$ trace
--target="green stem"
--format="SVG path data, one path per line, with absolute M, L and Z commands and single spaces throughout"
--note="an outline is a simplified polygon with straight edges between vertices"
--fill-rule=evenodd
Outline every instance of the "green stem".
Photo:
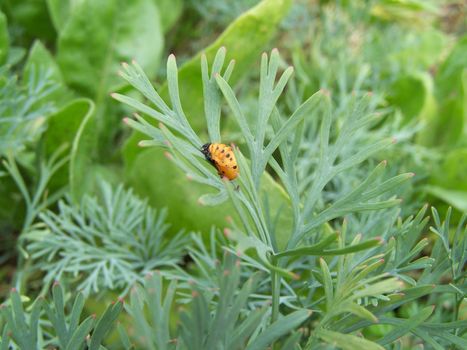
M 272 270 L 271 269 L 271 273 L 272 295 L 272 307 L 271 324 L 278 320 L 279 313 L 280 293 L 280 289 L 281 277 L 276 271 Z

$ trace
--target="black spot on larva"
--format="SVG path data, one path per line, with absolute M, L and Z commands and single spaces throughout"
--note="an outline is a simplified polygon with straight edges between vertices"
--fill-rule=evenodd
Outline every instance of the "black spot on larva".
M 218 147 L 217 145 L 216 150 L 219 150 L 219 146 Z
M 228 152 L 226 155 L 227 158 L 230 158 L 230 154 Z
M 221 153 L 224 153 L 225 151 L 226 150 L 222 149 Z
M 233 169 L 237 169 L 237 168 L 236 164 L 233 168 Z

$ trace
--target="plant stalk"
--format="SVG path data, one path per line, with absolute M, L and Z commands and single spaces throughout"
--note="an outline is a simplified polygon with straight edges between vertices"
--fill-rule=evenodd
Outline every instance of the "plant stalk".
M 271 270 L 271 274 L 272 294 L 272 309 L 271 320 L 271 324 L 278 320 L 279 313 L 280 294 L 280 290 L 281 276 L 275 271 Z

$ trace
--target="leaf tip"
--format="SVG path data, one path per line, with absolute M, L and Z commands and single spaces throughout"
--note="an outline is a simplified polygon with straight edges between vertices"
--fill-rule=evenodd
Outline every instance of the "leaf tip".
M 233 222 L 233 220 L 231 216 L 229 215 L 225 217 L 226 222 L 230 224 L 234 223 Z
M 122 120 L 123 123 L 128 125 L 129 121 L 129 118 L 128 117 L 124 117 Z
M 329 90 L 324 88 L 322 88 L 318 91 L 320 91 L 320 93 L 327 97 L 330 97 L 331 94 Z
M 410 172 L 409 174 L 408 172 L 408 175 L 410 178 L 415 176 L 416 174 L 414 172 Z
M 167 159 L 172 160 L 173 160 L 173 158 L 172 154 L 166 151 L 165 153 L 164 151 L 164 155 Z
M 388 161 L 387 160 L 383 160 L 380 164 L 384 167 L 386 167 L 388 163 Z
M 231 234 L 231 230 L 228 228 L 224 228 L 223 233 L 225 237 L 229 238 Z
M 392 137 L 391 140 L 392 144 L 396 144 L 398 140 L 397 139 L 396 137 Z

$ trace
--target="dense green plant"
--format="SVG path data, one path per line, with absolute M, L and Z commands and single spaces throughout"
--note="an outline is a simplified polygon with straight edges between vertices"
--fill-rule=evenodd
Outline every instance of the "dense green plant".
M 262 0 L 224 1 L 136 0 L 123 7 L 121 1 L 7 0 L 0 4 L 0 199 L 0 294 L 4 299 L 0 309 L 0 349 L 131 349 L 245 349 L 466 349 L 466 273 L 467 245 L 465 159 L 467 69 L 464 4 L 457 0 L 354 0 L 350 1 Z M 241 174 L 235 181 L 221 180 L 199 150 L 205 142 L 232 143 Z M 178 54 L 169 56 L 166 73 L 160 69 L 160 59 L 166 51 Z M 274 50 L 255 63 L 274 35 Z M 116 121 L 134 109 L 141 113 L 124 120 L 133 130 Z M 126 305 L 121 300 L 103 309 L 117 294 L 128 296 Z M 109 329 L 119 315 L 119 337 Z M 132 59 L 137 62 L 122 65 L 121 80 L 117 74 L 119 62 Z M 39 298 L 52 288 L 52 298 Z
M 390 275 L 408 280 L 419 288 L 417 281 L 405 276 L 405 272 L 417 269 L 428 269 L 433 261 L 429 258 L 415 259 L 423 246 L 423 241 L 416 246 L 417 238 L 424 225 L 420 225 L 423 215 L 423 210 L 414 222 L 409 220 L 407 225 L 416 227 L 418 234 L 411 237 L 412 245 L 404 238 L 404 247 L 394 247 L 396 239 L 389 240 L 388 245 L 381 246 L 381 239 L 376 238 L 360 242 L 362 236 L 353 234 L 347 239 L 345 223 L 340 236 L 333 232 L 337 227 L 331 220 L 351 214 L 388 208 L 398 204 L 398 199 L 382 197 L 385 193 L 393 191 L 414 174 L 405 174 L 387 178 L 384 174 L 385 162 L 380 163 L 360 184 L 354 185 L 325 206 L 320 196 L 323 190 L 337 175 L 362 162 L 392 144 L 391 139 L 366 144 L 350 154 L 344 146 L 352 145 L 354 135 L 375 121 L 375 114 L 368 110 L 369 100 L 355 98 L 337 130 L 332 129 L 333 117 L 327 92 L 319 92 L 304 102 L 287 120 L 274 107 L 292 72 L 287 68 L 275 84 L 279 61 L 278 51 L 273 51 L 270 58 L 262 56 L 259 99 L 253 127 L 248 126 L 252 116 L 247 117 L 227 82 L 232 70 L 231 63 L 221 75 L 225 52 L 221 49 L 217 54 L 210 73 L 205 58 L 202 62 L 205 99 L 205 113 L 210 142 L 220 142 L 219 126 L 221 110 L 220 93 L 224 95 L 240 128 L 250 160 L 246 159 L 238 148 L 235 149 L 241 175 L 236 183 L 221 180 L 210 169 L 199 150 L 203 143 L 190 127 L 179 98 L 175 57 L 169 57 L 167 68 L 168 83 L 172 109 L 167 105 L 152 87 L 139 66 L 134 61 L 132 66 L 124 64 L 123 77 L 143 94 L 158 109 L 153 109 L 132 98 L 117 94 L 112 96 L 160 122 L 158 128 L 136 114 L 136 120 L 126 119 L 127 124 L 153 138 L 142 142 L 140 146 L 160 146 L 168 148 L 175 163 L 186 172 L 190 179 L 214 187 L 218 192 L 200 197 L 202 203 L 215 205 L 228 199 L 232 200 L 241 224 L 229 231 L 239 250 L 255 249 L 257 260 L 269 274 L 271 281 L 271 323 L 280 317 L 281 293 L 289 284 L 280 277 L 299 278 L 292 270 L 291 261 L 309 256 L 329 256 L 329 262 L 322 258 L 318 261 L 321 268 L 312 274 L 320 283 L 317 288 L 325 290 L 325 306 L 299 303 L 298 308 L 320 306 L 323 312 L 319 325 L 312 328 L 307 347 L 315 346 L 318 339 L 331 343 L 335 336 L 334 325 L 337 315 L 353 314 L 360 318 L 376 321 L 377 317 L 361 304 L 362 299 L 379 300 L 391 300 L 387 295 L 405 288 Z M 282 203 L 283 211 L 289 210 L 293 220 L 287 225 L 279 225 L 281 211 L 271 212 L 267 193 L 264 189 L 264 169 L 269 164 L 281 182 L 288 199 Z M 320 156 L 303 173 L 307 177 L 301 178 L 299 174 L 304 167 L 299 161 L 310 157 L 299 147 L 309 127 L 313 128 L 320 118 L 318 147 Z M 345 333 L 339 334 L 340 346 L 360 345 L 370 348 L 380 348 L 378 344 Z M 396 265 L 387 265 L 387 260 L 381 258 L 393 254 L 404 254 L 404 249 L 409 249 L 405 259 Z M 329 264 L 337 269 L 334 280 Z M 314 265 L 318 260 L 308 258 L 308 263 Z M 278 147 L 280 158 L 272 156 Z M 267 131 L 270 117 L 272 130 Z M 382 338 L 382 344 L 390 342 Z M 310 268 L 302 264 L 303 269 Z
M 280 337 L 287 335 L 309 317 L 309 313 L 305 310 L 298 310 L 268 326 L 267 316 L 269 307 L 265 305 L 252 309 L 248 304 L 249 298 L 254 292 L 262 275 L 254 274 L 241 284 L 241 277 L 240 260 L 234 254 L 226 253 L 215 267 L 216 272 L 213 276 L 217 281 L 218 288 L 210 289 L 193 281 L 190 286 L 192 299 L 188 311 L 186 306 L 178 305 L 179 311 L 180 328 L 177 332 L 171 331 L 170 324 L 175 315 L 172 311 L 177 288 L 177 282 L 173 280 L 162 295 L 164 278 L 158 273 L 148 276 L 143 286 L 139 286 L 132 291 L 130 303 L 126 307 L 135 324 L 128 330 L 136 333 L 135 339 L 146 349 L 170 349 L 174 348 L 187 349 L 263 349 Z M 282 349 L 287 349 L 294 345 L 300 338 L 300 334 L 293 333 L 285 343 Z M 143 312 L 147 307 L 148 313 Z M 210 306 L 214 304 L 214 309 Z
M 40 221 L 26 233 L 24 239 L 28 241 L 27 250 L 36 268 L 45 271 L 44 289 L 55 279 L 71 279 L 85 295 L 108 289 L 118 289 L 124 292 L 137 281 L 141 281 L 144 275 L 157 268 L 172 266 L 180 260 L 186 239 L 181 232 L 168 238 L 169 225 L 165 222 L 166 210 L 156 211 L 148 206 L 146 202 L 135 196 L 131 190 L 125 190 L 122 185 L 114 189 L 109 184 L 101 182 L 99 197 L 84 195 L 78 207 L 69 200 L 58 202 L 58 214 L 49 210 L 40 214 Z
M 0 156 L 4 156 L 8 154 L 15 154 L 25 149 L 27 145 L 37 140 L 40 135 L 45 129 L 45 116 L 51 113 L 55 108 L 54 104 L 50 102 L 39 104 L 57 88 L 52 82 L 50 78 L 51 72 L 37 67 L 33 67 L 33 71 L 29 74 L 29 80 L 18 82 L 18 77 L 11 72 L 5 65 L 0 70 Z
M 0 349 L 18 348 L 24 350 L 44 349 L 50 347 L 57 347 L 61 349 L 77 350 L 83 348 L 87 344 L 87 349 L 105 349 L 102 344 L 104 339 L 123 308 L 122 299 L 108 306 L 102 315 L 97 320 L 95 314 L 81 320 L 85 300 L 82 294 L 78 293 L 74 299 L 72 306 L 67 306 L 66 294 L 58 282 L 52 286 L 52 301 L 47 301 L 41 295 L 25 310 L 22 297 L 16 289 L 12 290 L 8 301 L 0 306 L 4 323 L 0 344 Z

